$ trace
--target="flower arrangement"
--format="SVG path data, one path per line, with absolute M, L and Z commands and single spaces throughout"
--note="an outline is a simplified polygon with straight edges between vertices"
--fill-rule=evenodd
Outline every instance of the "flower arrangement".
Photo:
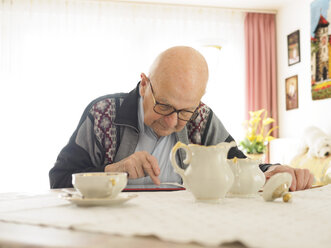
M 249 120 L 245 122 L 247 129 L 245 139 L 240 142 L 240 146 L 243 151 L 247 154 L 263 154 L 266 150 L 267 145 L 269 141 L 275 138 L 269 134 L 278 126 L 272 128 L 269 130 L 268 126 L 276 120 L 267 116 L 267 110 L 263 109 L 256 111 L 249 111 L 250 116 Z

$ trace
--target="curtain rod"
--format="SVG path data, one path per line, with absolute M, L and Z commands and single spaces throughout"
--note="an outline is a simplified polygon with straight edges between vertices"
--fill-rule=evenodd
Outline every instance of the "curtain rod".
M 134 0 L 91 0 L 93 1 L 112 2 L 120 2 L 136 4 L 158 5 L 170 6 L 189 7 L 211 8 L 215 8 L 225 10 L 243 12 L 265 13 L 273 14 L 277 14 L 277 10 L 271 9 L 258 9 L 242 8 L 238 8 L 224 7 L 211 5 L 197 4 L 192 4 L 174 3 L 168 2 L 170 3 L 162 2 L 158 2 L 157 0 L 154 2 Z

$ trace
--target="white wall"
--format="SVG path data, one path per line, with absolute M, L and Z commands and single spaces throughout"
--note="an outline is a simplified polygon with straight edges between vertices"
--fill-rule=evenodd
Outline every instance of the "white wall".
M 278 71 L 278 97 L 280 133 L 280 137 L 301 137 L 304 128 L 310 125 L 316 125 L 326 132 L 331 135 L 331 98 L 320 100 L 312 100 L 311 94 L 310 51 L 310 6 L 311 0 L 294 0 L 287 1 L 287 5 L 279 9 L 277 16 L 277 39 Z M 299 29 L 300 31 L 300 42 L 301 62 L 288 67 L 287 56 L 287 35 Z M 285 84 L 285 79 L 294 75 L 298 75 L 298 85 L 299 107 L 300 108 L 286 111 Z

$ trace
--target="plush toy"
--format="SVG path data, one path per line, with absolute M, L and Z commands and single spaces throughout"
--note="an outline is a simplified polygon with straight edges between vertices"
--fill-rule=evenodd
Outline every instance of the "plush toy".
M 312 126 L 305 129 L 303 137 L 301 150 L 300 154 L 306 153 L 308 149 L 308 156 L 312 157 L 321 158 L 325 158 L 331 155 L 331 136 L 326 135 L 323 131 L 316 127 Z
M 301 144 L 302 145 L 299 151 L 299 154 L 293 158 L 290 164 L 293 168 L 309 169 L 314 176 L 315 180 L 313 186 L 320 186 L 325 185 L 331 183 L 331 136 L 327 135 L 317 127 L 312 126 L 305 129 Z

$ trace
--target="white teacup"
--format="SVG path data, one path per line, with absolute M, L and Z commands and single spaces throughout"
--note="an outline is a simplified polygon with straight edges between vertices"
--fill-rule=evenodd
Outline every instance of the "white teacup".
M 79 173 L 73 174 L 73 178 L 72 180 L 74 188 L 85 198 L 103 198 L 108 197 L 115 198 L 125 187 L 127 183 L 127 173 L 121 172 L 90 172 L 86 173 Z

